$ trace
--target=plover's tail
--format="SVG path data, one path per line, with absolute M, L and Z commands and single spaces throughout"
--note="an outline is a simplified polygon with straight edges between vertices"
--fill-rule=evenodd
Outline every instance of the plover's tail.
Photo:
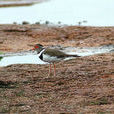
M 80 57 L 82 56 L 76 55 L 68 55 L 68 57 Z

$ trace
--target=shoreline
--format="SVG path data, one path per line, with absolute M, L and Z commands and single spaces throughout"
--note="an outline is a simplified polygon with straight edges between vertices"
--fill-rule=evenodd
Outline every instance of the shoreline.
M 81 26 L 59 26 L 61 27 L 55 26 L 49 26 L 45 24 L 28 24 L 24 25 L 6 24 L 0 24 L 0 34 L 1 32 L 0 38 L 1 36 L 0 43 L 1 45 L 0 50 L 3 51 L 13 51 L 13 52 L 22 50 L 23 51 L 25 49 L 30 49 L 31 46 L 28 46 L 35 44 L 39 42 L 42 44 L 47 46 L 52 45 L 57 45 L 59 44 L 63 46 L 63 47 L 67 46 L 76 47 L 94 47 L 106 45 L 111 44 L 113 45 L 114 44 L 113 35 L 114 27 L 99 27 Z M 16 49 L 14 48 L 17 42 L 22 45 L 18 49 L 16 46 Z M 8 41 L 7 37 L 11 38 L 10 39 L 10 41 Z M 7 43 L 7 47 L 6 46 L 6 41 Z M 23 39 L 21 38 L 19 37 L 23 37 Z M 10 43 L 7 42 L 12 42 Z M 7 35 L 8 33 L 8 37 Z
M 24 6 L 29 6 L 34 4 L 44 2 L 48 0 L 20 0 L 12 1 L 14 0 L 9 1 L 11 0 L 7 0 L 5 1 L 0 1 L 0 8 L 7 7 L 11 7 Z

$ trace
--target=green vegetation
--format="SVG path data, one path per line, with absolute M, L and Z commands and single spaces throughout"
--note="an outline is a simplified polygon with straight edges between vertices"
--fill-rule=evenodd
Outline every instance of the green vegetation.
M 23 20 L 22 25 L 24 25 L 31 24 L 27 21 L 24 21 Z
M 47 26 L 50 22 L 49 21 L 45 21 L 45 23 Z
M 11 89 L 18 88 L 18 86 L 16 82 L 12 82 L 8 81 L 10 82 L 6 81 L 8 82 L 2 81 L 0 81 L 0 88 L 4 88 Z
M 113 114 L 110 112 L 104 111 L 101 111 L 97 112 L 97 114 Z
M 109 103 L 107 99 L 105 98 L 101 98 L 95 101 L 93 101 L 89 104 L 94 105 L 101 105 L 108 104 Z
M 0 61 L 2 58 L 4 57 L 0 57 Z
M 20 91 L 16 93 L 16 97 L 17 96 L 19 97 L 24 96 L 24 90 L 20 90 Z
M 39 22 L 34 23 L 40 25 L 40 22 Z
M 10 111 L 8 109 L 4 107 L 0 107 L 0 113 L 8 113 Z
M 0 57 L 0 61 L 2 58 L 4 57 Z M 1 52 L 0 52 L 1 55 L 3 53 Z

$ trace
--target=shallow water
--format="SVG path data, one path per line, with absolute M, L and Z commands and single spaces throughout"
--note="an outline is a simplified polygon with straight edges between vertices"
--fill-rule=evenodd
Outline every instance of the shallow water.
M 6 54 L 7 56 L 3 58 L 0 62 L 0 66 L 5 66 L 13 64 L 48 64 L 42 61 L 37 57 L 40 56 L 35 53 L 31 53 L 31 52 L 29 53 L 17 53 L 17 56 L 14 52 L 11 57 L 11 53 L 8 57 L 8 54 Z M 73 47 L 64 48 L 64 50 L 61 50 L 68 54 L 76 54 L 82 56 L 88 56 L 97 54 L 106 53 L 110 53 L 113 49 L 114 51 L 114 45 L 107 45 L 109 46 L 105 45 L 107 46 L 95 47 L 87 48 L 89 47 L 81 48 L 74 48 L 76 47 L 72 48 Z
M 77 48 L 73 48 L 71 47 L 67 49 L 66 47 L 66 50 L 63 50 L 69 54 L 76 54 L 82 56 L 88 56 L 97 54 L 108 53 L 113 52 L 114 48 L 114 45 L 104 45 L 106 46 L 94 47 L 89 47 Z
M 70 24 L 77 25 L 78 23 L 78 22 L 86 20 L 88 22 L 86 23 L 82 23 L 82 25 L 99 26 L 113 26 L 114 24 L 114 17 L 113 13 L 114 9 L 113 3 L 114 5 L 114 0 L 49 0 L 49 1 L 38 4 L 33 5 L 33 6 L 15 7 L 4 8 L 0 8 L 0 23 L 11 23 L 15 22 L 20 23 L 23 21 L 27 21 L 31 23 L 39 22 L 44 23 L 45 21 L 49 21 L 55 24 L 57 24 L 59 20 L 60 22 L 61 20 L 62 24 L 67 24 L 72 25 Z
M 0 62 L 0 66 L 5 66 L 13 64 L 46 64 L 44 62 L 39 59 L 37 55 L 25 55 L 23 56 L 16 56 L 4 57 Z

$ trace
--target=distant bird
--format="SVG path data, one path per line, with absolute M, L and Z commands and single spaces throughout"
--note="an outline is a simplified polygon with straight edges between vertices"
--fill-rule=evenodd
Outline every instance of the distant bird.
M 60 51 L 56 49 L 46 48 L 42 47 L 44 46 L 40 44 L 36 44 L 33 49 L 34 50 L 38 53 L 36 54 L 39 54 L 39 57 L 42 61 L 47 62 L 50 64 L 49 70 L 49 74 L 48 74 L 50 77 L 51 69 L 51 64 L 53 64 L 54 68 L 54 77 L 56 75 L 55 64 L 54 63 L 58 62 L 67 58 L 72 57 L 81 57 L 77 55 L 70 55 Z

